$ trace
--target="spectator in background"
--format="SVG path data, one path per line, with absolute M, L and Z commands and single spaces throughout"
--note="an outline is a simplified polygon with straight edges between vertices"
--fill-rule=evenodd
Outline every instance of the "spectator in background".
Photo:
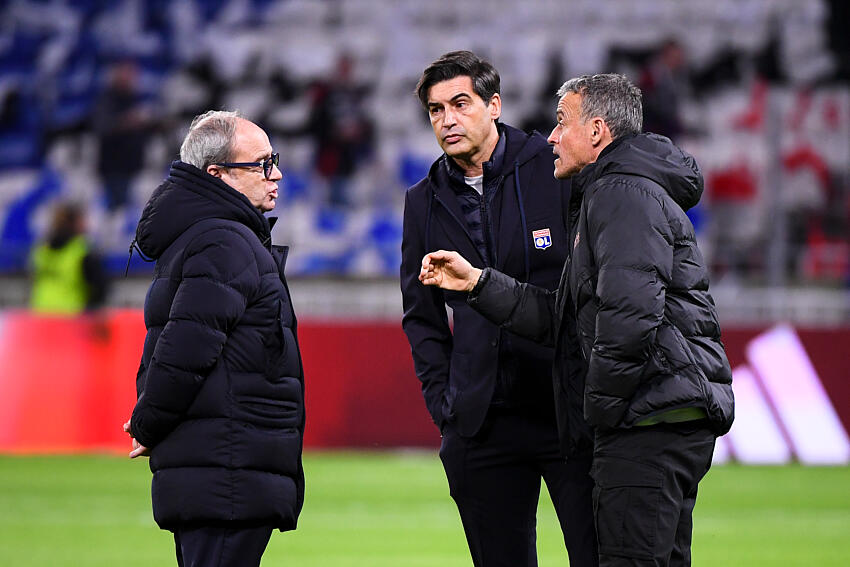
M 557 91 L 565 75 L 564 66 L 560 52 L 556 49 L 552 49 L 547 56 L 546 74 L 533 109 L 524 119 L 521 126 L 523 130 L 529 133 L 535 131 L 542 133 L 547 133 L 551 130 L 552 118 L 552 112 L 551 105 L 552 93 Z
M 361 163 L 372 156 L 374 143 L 374 125 L 364 106 L 367 89 L 354 80 L 354 59 L 345 53 L 338 58 L 334 75 L 328 81 L 321 81 L 313 86 L 311 94 L 312 105 L 306 131 L 314 139 L 316 153 L 315 164 L 316 172 L 329 183 L 329 203 L 337 208 L 350 205 L 348 190 L 349 181 Z
M 111 213 L 117 213 L 128 204 L 130 183 L 141 170 L 144 164 L 145 151 L 152 131 L 152 120 L 139 92 L 138 83 L 138 69 L 136 63 L 129 59 L 116 64 L 110 69 L 108 83 L 106 88 L 97 102 L 94 114 L 94 127 L 98 141 L 99 154 L 97 168 L 103 184 L 107 210 Z
M 85 236 L 86 228 L 84 212 L 80 206 L 72 203 L 62 203 L 54 210 L 52 220 L 45 240 L 33 249 L 30 261 L 33 281 L 30 305 L 34 312 L 46 314 L 63 314 L 72 315 L 96 310 L 104 305 L 109 285 L 101 260 Z
M 643 93 L 645 130 L 676 140 L 685 130 L 681 115 L 681 106 L 688 93 L 688 71 L 685 51 L 682 45 L 675 39 L 669 39 L 663 43 L 642 71 L 639 81 L 639 87 Z

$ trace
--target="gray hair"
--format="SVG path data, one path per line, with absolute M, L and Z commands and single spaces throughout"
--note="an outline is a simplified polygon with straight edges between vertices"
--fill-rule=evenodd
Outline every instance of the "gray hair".
M 642 106 L 642 92 L 623 74 L 597 74 L 595 75 L 585 75 L 568 80 L 560 88 L 557 92 L 558 99 L 569 93 L 578 93 L 581 97 L 581 114 L 582 122 L 594 117 L 601 117 L 607 125 L 614 139 L 630 134 L 639 134 L 642 130 L 643 115 Z
M 180 160 L 204 170 L 211 164 L 231 161 L 231 145 L 239 119 L 243 118 L 238 111 L 230 111 L 212 110 L 195 117 L 192 122 L 180 148 Z

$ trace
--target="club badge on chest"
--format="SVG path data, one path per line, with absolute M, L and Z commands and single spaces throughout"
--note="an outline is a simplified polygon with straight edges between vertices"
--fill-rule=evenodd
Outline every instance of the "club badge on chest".
M 540 229 L 532 231 L 532 237 L 534 244 L 535 248 L 543 250 L 551 246 L 552 242 L 551 236 L 549 228 Z

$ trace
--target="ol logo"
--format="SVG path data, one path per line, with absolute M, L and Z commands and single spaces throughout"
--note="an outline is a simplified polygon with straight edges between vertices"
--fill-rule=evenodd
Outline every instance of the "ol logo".
M 540 249 L 545 249 L 551 246 L 552 242 L 549 228 L 543 228 L 545 229 L 536 230 L 532 231 L 532 236 L 535 248 Z

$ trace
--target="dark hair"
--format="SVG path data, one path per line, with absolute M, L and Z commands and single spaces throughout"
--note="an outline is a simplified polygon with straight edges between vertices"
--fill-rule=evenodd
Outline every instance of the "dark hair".
M 63 202 L 54 208 L 50 225 L 46 238 L 47 242 L 53 242 L 58 240 L 63 242 L 83 232 L 83 228 L 82 223 L 85 218 L 84 209 L 79 203 L 73 202 Z
M 500 92 L 500 76 L 492 64 L 469 51 L 454 51 L 445 54 L 428 66 L 424 71 L 416 87 L 415 92 L 424 108 L 428 110 L 428 91 L 435 84 L 461 76 L 469 76 L 472 81 L 474 92 L 486 103 L 496 94 Z
M 582 122 L 594 117 L 601 117 L 609 127 L 613 140 L 628 134 L 637 134 L 641 132 L 643 119 L 642 104 L 642 92 L 626 76 L 619 74 L 598 74 L 594 75 L 585 75 L 571 79 L 564 83 L 557 92 L 559 99 L 568 93 L 578 93 L 581 97 Z

